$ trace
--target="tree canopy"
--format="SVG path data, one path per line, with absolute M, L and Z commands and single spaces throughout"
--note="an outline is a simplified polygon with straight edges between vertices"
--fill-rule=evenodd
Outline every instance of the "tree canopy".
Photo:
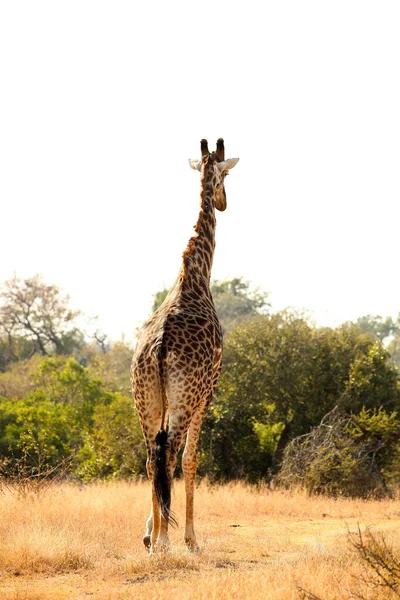
M 399 410 L 400 399 L 396 369 L 389 361 L 389 354 L 375 338 L 361 333 L 356 325 L 345 325 L 336 329 L 311 327 L 306 321 L 286 312 L 277 314 L 253 317 L 240 325 L 226 335 L 222 374 L 202 431 L 201 443 L 203 464 L 209 475 L 211 469 L 217 478 L 247 477 L 254 478 L 265 477 L 269 468 L 276 469 L 285 446 L 291 438 L 306 433 L 321 420 L 324 415 L 338 405 L 346 411 L 357 413 L 364 408 L 382 407 L 388 411 Z
M 222 373 L 201 430 L 199 446 L 199 475 L 215 480 L 242 478 L 254 482 L 278 474 L 285 450 L 294 439 L 307 435 L 337 406 L 346 424 L 353 418 L 366 432 L 363 439 L 372 444 L 381 436 L 386 442 L 377 459 L 377 475 L 395 483 L 400 481 L 400 443 L 396 436 L 400 426 L 400 392 L 398 372 L 393 361 L 399 338 L 398 320 L 368 316 L 336 328 L 318 328 L 293 311 L 271 312 L 267 293 L 254 289 L 241 278 L 212 282 L 212 294 L 225 331 Z M 103 335 L 97 348 L 77 327 L 78 311 L 70 310 L 68 298 L 55 286 L 49 286 L 38 277 L 26 280 L 13 279 L 6 283 L 0 298 L 0 356 L 3 362 L 0 374 L 0 471 L 23 457 L 37 474 L 38 465 L 54 466 L 68 458 L 71 472 L 84 481 L 100 478 L 145 476 L 145 446 L 130 393 L 129 370 L 133 348 L 124 342 L 106 343 Z M 357 465 L 358 455 L 357 430 L 347 430 L 338 434 L 344 445 L 338 454 L 329 454 L 331 474 L 318 471 L 321 482 L 346 468 L 346 464 L 339 466 L 333 461 L 347 459 L 348 475 L 351 479 L 351 493 L 357 489 Z M 154 295 L 154 310 L 160 305 L 168 291 L 164 290 Z M 354 449 L 353 463 L 346 445 L 348 438 Z M 358 487 L 365 489 L 365 471 Z M 340 477 L 332 487 L 339 494 Z M 311 476 L 315 475 L 316 465 L 310 461 Z
M 71 309 L 69 305 L 69 297 L 63 294 L 57 286 L 46 284 L 38 274 L 31 278 L 20 279 L 15 276 L 11 279 L 5 282 L 0 293 L 0 353 L 4 369 L 9 362 L 24 358 L 36 353 L 46 356 L 52 354 L 67 355 L 71 353 L 83 344 L 83 335 L 75 323 L 80 311 Z

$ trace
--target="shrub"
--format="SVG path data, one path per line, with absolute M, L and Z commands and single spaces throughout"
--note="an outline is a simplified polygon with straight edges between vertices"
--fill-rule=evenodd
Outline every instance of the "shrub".
M 322 493 L 334 496 L 362 497 L 380 497 L 391 495 L 384 474 L 385 468 L 389 463 L 400 434 L 400 422 L 395 413 L 388 414 L 382 409 L 369 411 L 364 409 L 356 416 L 348 415 L 337 407 L 322 419 L 321 423 L 308 434 L 296 438 L 289 444 L 284 453 L 282 468 L 277 480 L 283 486 L 301 485 L 310 493 Z

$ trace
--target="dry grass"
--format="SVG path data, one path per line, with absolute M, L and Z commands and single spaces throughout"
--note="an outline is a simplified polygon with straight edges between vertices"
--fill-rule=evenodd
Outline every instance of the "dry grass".
M 0 496 L 0 597 L 5 600 L 39 600 L 95 598 L 101 600 L 156 598 L 162 600 L 173 597 L 225 600 L 229 598 L 286 600 L 317 597 L 326 600 L 344 600 L 351 597 L 351 589 L 363 593 L 365 573 L 359 557 L 348 542 L 347 528 L 355 532 L 359 523 L 380 529 L 395 552 L 400 552 L 400 500 L 372 501 L 309 498 L 302 494 L 251 488 L 241 484 L 218 486 L 199 485 L 195 499 L 197 534 L 202 551 L 200 555 L 188 554 L 183 544 L 184 492 L 182 482 L 177 482 L 172 503 L 182 526 L 171 533 L 171 553 L 150 558 L 141 542 L 149 507 L 149 485 L 120 483 L 77 487 L 58 484 L 41 497 L 21 499 L 9 491 Z

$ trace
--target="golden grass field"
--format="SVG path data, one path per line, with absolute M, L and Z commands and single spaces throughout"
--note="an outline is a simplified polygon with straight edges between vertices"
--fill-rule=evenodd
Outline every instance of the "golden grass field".
M 348 529 L 355 531 L 358 524 L 383 531 L 387 542 L 400 552 L 400 500 L 369 501 L 307 497 L 302 494 L 256 488 L 239 484 L 212 486 L 202 483 L 198 488 L 195 496 L 197 535 L 201 550 L 200 554 L 189 554 L 183 544 L 184 488 L 179 480 L 174 487 L 173 508 L 181 525 L 171 532 L 171 548 L 168 554 L 149 556 L 141 542 L 149 509 L 150 488 L 148 483 L 116 483 L 82 486 L 56 485 L 37 497 L 20 498 L 15 492 L 5 489 L 0 496 L 0 597 L 5 600 L 124 599 L 228 599 L 232 598 L 273 600 L 313 598 L 298 588 L 302 588 L 324 600 L 350 599 L 355 591 L 375 600 L 388 598 L 387 593 L 376 590 L 371 594 L 363 581 L 366 575 L 360 559 L 348 539 Z

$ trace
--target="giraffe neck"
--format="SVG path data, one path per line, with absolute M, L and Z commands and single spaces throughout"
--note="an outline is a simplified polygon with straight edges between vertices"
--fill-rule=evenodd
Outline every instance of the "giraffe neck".
M 215 231 L 216 227 L 215 208 L 215 189 L 213 183 L 213 177 L 212 168 L 209 173 L 208 165 L 206 165 L 201 178 L 200 210 L 198 219 L 195 228 L 195 235 L 189 241 L 186 249 L 183 254 L 183 285 L 190 285 L 192 280 L 198 283 L 209 286 L 215 246 Z

